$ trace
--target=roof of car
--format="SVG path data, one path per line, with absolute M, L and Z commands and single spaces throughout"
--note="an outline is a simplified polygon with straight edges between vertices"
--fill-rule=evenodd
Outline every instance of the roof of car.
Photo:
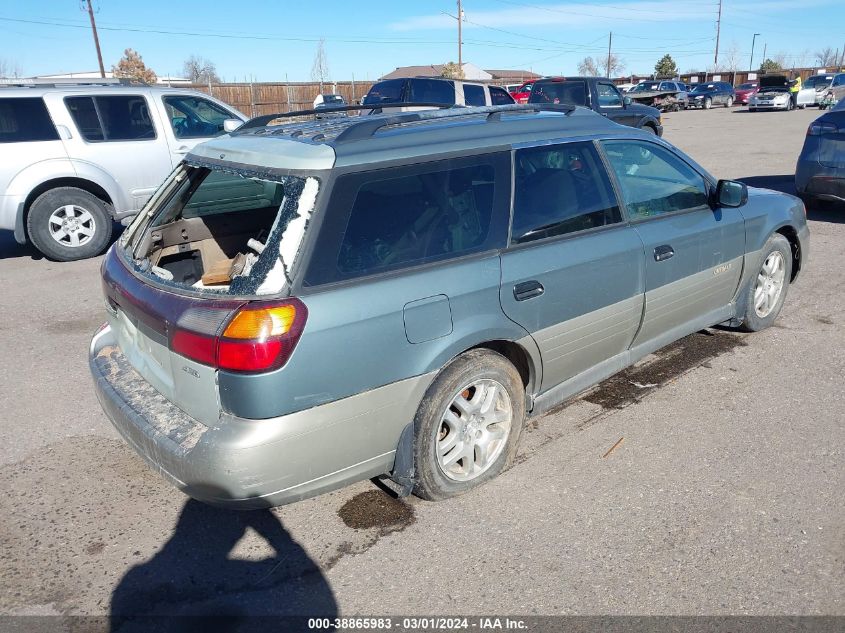
M 535 106 L 506 105 L 426 111 L 314 120 L 280 125 L 244 126 L 244 130 L 214 139 L 195 147 L 191 157 L 260 166 L 272 169 L 315 170 L 396 160 L 416 159 L 454 153 L 463 155 L 509 147 L 527 142 L 625 132 L 637 133 L 631 128 L 618 125 L 586 108 L 560 108 L 556 111 Z
M 171 93 L 178 94 L 184 94 L 188 93 L 208 97 L 209 95 L 193 89 L 176 86 L 152 85 L 124 85 L 120 84 L 104 85 L 76 84 L 71 83 L 65 84 L 40 84 L 32 85 L 10 84 L 0 84 L 0 97 L 39 97 L 49 93 L 86 94 L 133 94 L 151 92 L 165 94 Z

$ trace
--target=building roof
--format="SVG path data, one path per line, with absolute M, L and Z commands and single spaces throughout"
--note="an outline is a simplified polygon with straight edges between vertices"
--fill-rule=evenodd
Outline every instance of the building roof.
M 445 64 L 430 64 L 428 65 L 416 65 L 412 66 L 398 67 L 389 73 L 380 78 L 383 80 L 411 77 L 440 77 Z M 488 72 L 468 62 L 463 62 L 462 67 L 466 81 L 488 81 L 494 78 Z
M 523 70 L 497 69 L 486 69 L 486 72 L 490 74 L 494 80 L 511 79 L 520 79 L 524 81 L 531 79 L 537 79 L 541 77 L 541 75 L 529 71 Z

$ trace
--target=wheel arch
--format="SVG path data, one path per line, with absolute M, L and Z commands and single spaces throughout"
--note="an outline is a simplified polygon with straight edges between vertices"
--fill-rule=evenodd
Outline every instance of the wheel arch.
M 792 268 L 791 272 L 790 283 L 794 281 L 801 270 L 802 258 L 801 248 L 797 230 L 792 226 L 787 224 L 776 229 L 775 233 L 783 236 L 789 241 L 792 254 Z

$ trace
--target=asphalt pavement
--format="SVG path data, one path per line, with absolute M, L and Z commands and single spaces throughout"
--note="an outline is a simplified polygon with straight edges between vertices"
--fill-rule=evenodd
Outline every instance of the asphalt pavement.
M 152 473 L 115 433 L 97 403 L 87 369 L 87 343 L 104 316 L 97 260 L 52 263 L 0 233 L 0 552 L 0 614 L 85 615 L 234 613 L 391 614 L 482 614 L 845 615 L 845 475 L 842 467 L 845 438 L 845 208 L 811 208 L 812 253 L 775 326 L 753 336 L 716 329 L 693 335 L 568 406 L 534 421 L 526 430 L 517 465 L 488 485 L 449 502 L 395 501 L 371 481 L 272 511 L 245 513 L 210 508 L 190 500 Z M 790 176 L 814 110 L 751 114 L 737 108 L 665 114 L 665 135 L 718 177 L 745 179 L 749 184 L 793 191 Z

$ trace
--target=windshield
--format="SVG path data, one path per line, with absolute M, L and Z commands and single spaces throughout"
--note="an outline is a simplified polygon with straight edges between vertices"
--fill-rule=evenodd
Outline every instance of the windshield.
M 236 168 L 187 164 L 165 183 L 162 193 L 156 193 L 155 202 L 130 228 L 132 232 L 126 254 L 133 259 L 137 272 L 153 277 L 160 283 L 202 291 L 244 295 L 279 293 L 289 279 L 289 271 L 294 262 L 316 199 L 318 183 L 314 177 L 286 176 L 256 176 Z
M 323 95 L 323 104 L 327 104 L 341 105 L 345 103 L 343 99 L 340 95 Z
M 562 82 L 552 82 L 540 84 L 535 84 L 533 89 L 530 94 L 528 101 L 530 103 L 545 103 L 575 105 L 586 105 L 586 84 L 582 81 L 564 81 Z
M 742 90 L 750 90 L 756 88 L 756 83 L 752 83 L 748 82 L 750 83 L 744 83 L 739 85 L 737 89 Z
M 715 86 L 711 84 L 707 85 L 701 84 L 703 85 L 698 85 L 690 92 L 697 94 L 715 91 Z
M 809 78 L 804 82 L 803 87 L 806 88 L 823 88 L 829 86 L 833 79 L 833 76 L 825 76 L 817 75 Z
M 644 82 L 637 85 L 632 91 L 633 92 L 655 91 L 658 90 L 660 85 L 659 82 Z

